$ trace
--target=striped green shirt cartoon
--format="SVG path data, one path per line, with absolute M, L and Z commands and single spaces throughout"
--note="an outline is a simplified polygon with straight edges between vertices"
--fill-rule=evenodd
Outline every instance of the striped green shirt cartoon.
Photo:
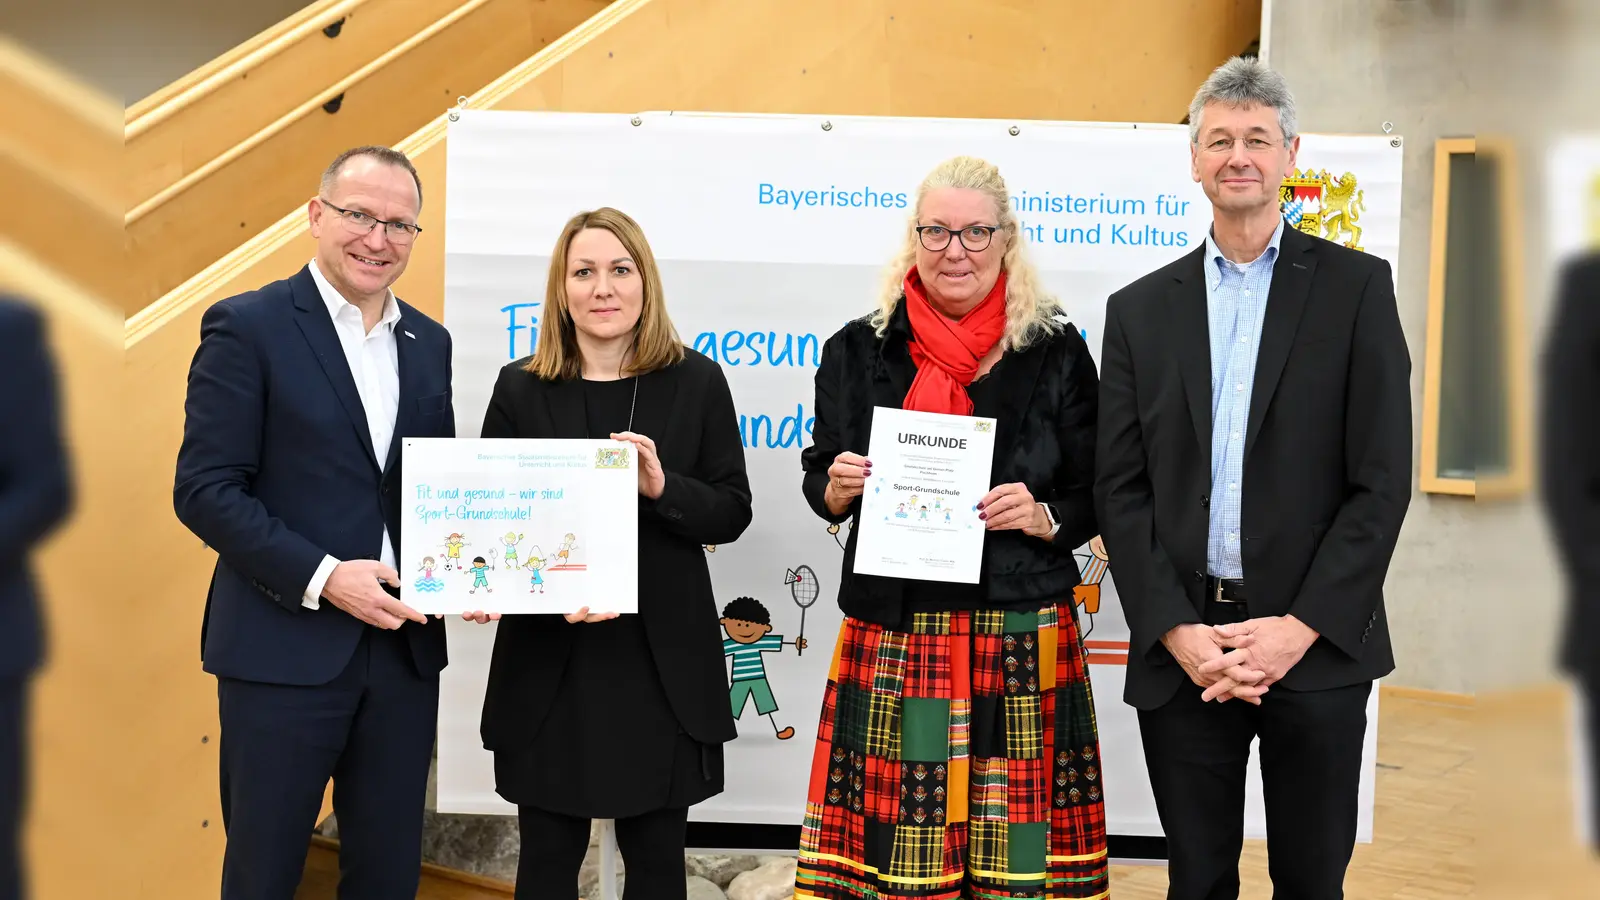
M 725 630 L 724 655 L 731 657 L 729 694 L 730 710 L 736 720 L 741 719 L 744 708 L 753 700 L 758 714 L 769 719 L 779 740 L 787 740 L 795 734 L 793 727 L 779 725 L 772 715 L 779 708 L 769 683 L 762 653 L 781 653 L 783 646 L 795 646 L 798 652 L 808 646 L 803 635 L 792 642 L 786 642 L 781 635 L 772 634 L 771 614 L 755 597 L 738 597 L 725 607 L 720 622 Z
M 767 677 L 761 654 L 771 652 L 781 652 L 784 643 L 781 635 L 768 634 L 751 643 L 741 643 L 731 638 L 724 639 L 724 655 L 732 655 L 731 681 L 736 682 L 763 679 Z

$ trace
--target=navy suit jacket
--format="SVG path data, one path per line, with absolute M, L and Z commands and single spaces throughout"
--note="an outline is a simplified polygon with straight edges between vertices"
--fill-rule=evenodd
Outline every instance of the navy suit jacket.
M 317 611 L 302 606 L 302 594 L 326 554 L 342 561 L 379 558 L 385 525 L 397 555 L 401 546 L 402 512 L 400 450 L 404 437 L 454 437 L 450 337 L 443 327 L 403 302 L 395 329 L 399 374 L 399 403 L 391 446 L 374 450 L 362 403 L 332 320 L 307 266 L 291 278 L 215 303 L 202 317 L 201 340 L 190 367 L 184 435 L 177 462 L 173 504 L 178 518 L 218 554 L 202 625 L 203 669 L 220 677 L 293 685 L 322 685 L 342 673 L 367 625 L 324 599 Z M 446 665 L 445 622 L 430 618 L 427 625 L 403 624 L 419 675 L 435 675 Z
M 55 369 L 47 346 L 40 313 L 25 303 L 0 296 L 0 381 L 10 398 L 7 424 L 0 436 L 0 679 L 18 678 L 36 669 L 44 659 L 41 617 L 30 562 L 31 553 L 66 517 L 73 502 L 68 460 L 61 432 Z
M 1600 690 L 1600 654 L 1595 637 L 1600 634 L 1600 426 L 1594 413 L 1600 405 L 1600 251 L 1567 262 L 1560 273 L 1558 299 L 1541 366 L 1541 474 L 1546 512 L 1568 583 L 1569 597 L 1560 653 L 1561 667 L 1593 690 Z M 1591 725 L 1600 730 L 1600 720 Z

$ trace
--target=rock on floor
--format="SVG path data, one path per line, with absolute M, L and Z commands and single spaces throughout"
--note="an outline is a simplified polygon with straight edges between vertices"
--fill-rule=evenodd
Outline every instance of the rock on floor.
M 727 890 L 728 900 L 788 900 L 793 897 L 797 863 L 793 857 L 770 858 L 757 869 L 745 872 L 734 878 Z
M 687 900 L 725 900 L 725 895 L 719 886 L 706 878 L 690 875 L 687 879 Z
M 686 874 L 700 877 L 725 890 L 738 874 L 758 868 L 762 863 L 761 858 L 753 855 L 720 856 L 713 855 L 687 854 L 686 859 Z

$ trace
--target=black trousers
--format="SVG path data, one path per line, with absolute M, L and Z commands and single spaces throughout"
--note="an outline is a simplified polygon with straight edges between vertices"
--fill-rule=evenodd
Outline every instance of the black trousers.
M 19 900 L 26 895 L 21 854 L 21 825 L 27 803 L 28 783 L 28 738 L 27 702 L 30 685 L 27 677 L 0 678 L 0 900 Z
M 388 900 L 415 897 L 420 879 L 423 810 L 437 722 L 439 678 L 418 676 L 406 637 L 400 632 L 368 628 L 345 670 L 331 682 L 316 686 L 289 686 L 219 678 L 221 802 L 227 838 L 221 890 L 222 900 L 293 900 L 304 868 L 309 842 L 327 783 L 332 778 L 340 841 L 340 900 Z
M 1586 804 L 1590 827 L 1589 841 L 1592 849 L 1600 853 L 1600 678 L 1578 682 L 1578 691 L 1587 719 L 1584 739 L 1587 743 L 1588 795 L 1579 801 Z
M 554 813 L 526 805 L 518 805 L 521 844 L 514 900 L 578 900 L 578 875 L 589 846 L 591 820 Z M 683 807 L 658 810 L 638 816 L 615 820 L 617 844 L 626 870 L 622 900 L 685 900 L 687 883 L 684 856 L 688 809 Z
M 1258 738 L 1268 837 L 1269 868 L 1276 900 L 1338 900 L 1356 837 L 1360 772 L 1370 682 L 1325 691 L 1296 692 L 1274 684 L 1258 707 L 1236 699 L 1222 704 L 1202 702 L 1203 689 L 1187 680 L 1167 705 L 1139 713 L 1142 742 L 1157 809 L 1168 842 L 1169 900 L 1236 900 L 1240 889 L 1238 862 L 1242 847 L 1247 767 L 1252 739 Z M 1223 621 L 1248 617 L 1242 608 L 1206 617 Z

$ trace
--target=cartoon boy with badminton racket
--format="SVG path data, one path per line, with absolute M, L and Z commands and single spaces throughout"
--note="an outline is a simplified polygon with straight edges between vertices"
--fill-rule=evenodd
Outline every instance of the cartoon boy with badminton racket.
M 780 635 L 771 634 L 772 628 L 770 613 L 759 601 L 751 597 L 738 597 L 725 607 L 720 621 L 728 638 L 723 643 L 725 656 L 733 657 L 730 679 L 730 702 L 734 719 L 740 719 L 744 708 L 753 695 L 758 715 L 768 716 L 780 741 L 790 739 L 795 732 L 792 726 L 778 727 L 772 714 L 779 709 L 768 681 L 762 654 L 778 652 L 786 645 L 796 646 L 798 652 L 808 645 L 803 635 L 792 642 L 785 642 Z

